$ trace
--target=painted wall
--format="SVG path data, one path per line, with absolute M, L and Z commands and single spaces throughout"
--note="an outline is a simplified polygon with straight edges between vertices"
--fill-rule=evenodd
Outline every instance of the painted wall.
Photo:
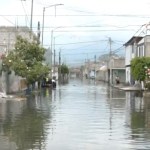
M 130 46 L 125 47 L 125 66 L 130 65 L 130 62 L 132 58 L 132 45 L 128 45 Z

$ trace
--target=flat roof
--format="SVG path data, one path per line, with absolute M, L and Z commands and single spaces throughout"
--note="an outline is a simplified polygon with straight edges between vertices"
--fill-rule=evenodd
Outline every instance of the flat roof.
M 137 36 L 133 36 L 130 40 L 125 43 L 124 46 L 132 45 L 132 44 L 136 42 L 137 43 L 144 37 Z

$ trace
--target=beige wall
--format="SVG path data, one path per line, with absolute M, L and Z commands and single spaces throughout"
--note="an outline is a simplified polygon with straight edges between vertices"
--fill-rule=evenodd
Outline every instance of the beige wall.
M 115 60 L 115 58 L 111 60 L 112 64 L 111 62 L 111 67 L 114 68 L 125 68 L 125 59 L 123 58 L 116 58 Z

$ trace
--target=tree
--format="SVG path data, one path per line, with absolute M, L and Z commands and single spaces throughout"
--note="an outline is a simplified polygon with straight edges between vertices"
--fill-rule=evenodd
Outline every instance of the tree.
M 48 66 L 43 64 L 44 58 L 45 49 L 44 48 L 39 46 L 38 44 L 34 42 L 30 42 L 26 39 L 25 39 L 18 35 L 17 40 L 15 45 L 15 49 L 10 51 L 3 59 L 3 70 L 7 71 L 10 70 L 14 71 L 16 75 L 26 78 L 28 86 L 30 84 L 36 83 L 34 82 L 39 81 L 44 77 L 42 76 L 44 76 L 49 73 L 49 69 Z
M 131 62 L 131 72 L 135 80 L 144 81 L 144 83 L 145 89 L 146 87 L 149 91 L 150 89 L 150 57 L 143 57 L 141 58 L 138 57 L 134 58 Z
M 135 80 L 144 81 L 145 81 L 146 78 L 145 67 L 150 67 L 150 57 L 143 57 L 139 58 L 141 57 L 137 57 L 133 59 L 132 58 L 131 65 L 131 72 Z
M 67 75 L 69 74 L 69 67 L 68 69 L 67 65 L 63 64 L 59 67 L 60 72 L 59 72 L 61 77 L 62 74 L 63 79 L 63 81 L 64 83 L 65 75 Z
M 67 65 L 63 64 L 61 66 L 61 74 L 64 75 L 69 73 L 69 67 L 68 69 Z

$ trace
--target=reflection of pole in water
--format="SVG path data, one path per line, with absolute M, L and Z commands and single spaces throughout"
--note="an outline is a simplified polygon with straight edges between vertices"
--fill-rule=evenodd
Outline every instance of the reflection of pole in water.
M 52 95 L 53 95 L 52 100 L 52 101 L 56 101 L 56 90 L 53 90 Z
M 109 106 L 110 109 L 109 122 L 110 135 L 111 137 L 112 124 L 112 88 L 113 87 L 109 86 L 109 96 L 110 108 Z
M 61 100 L 61 86 L 59 89 L 59 100 Z

